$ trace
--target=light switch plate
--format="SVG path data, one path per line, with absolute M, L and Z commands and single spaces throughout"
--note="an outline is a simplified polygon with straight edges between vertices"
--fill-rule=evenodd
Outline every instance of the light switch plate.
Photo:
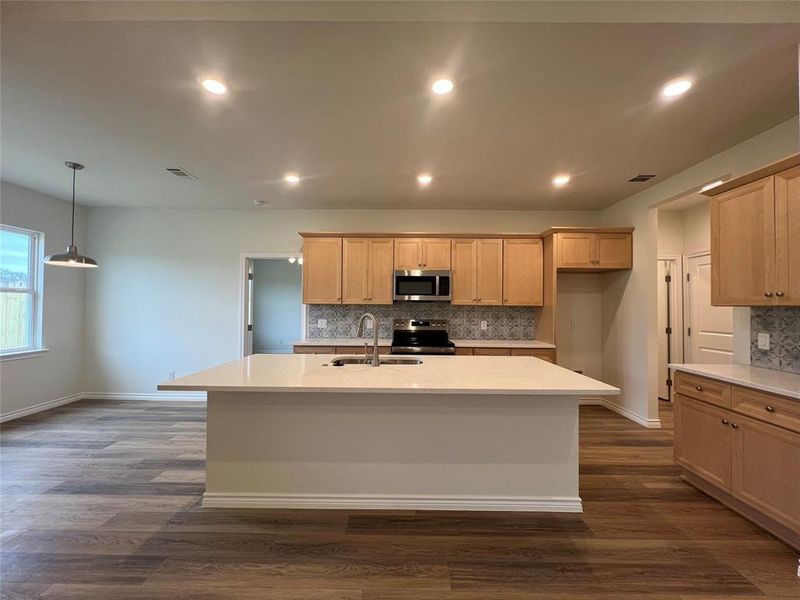
M 374 322 L 370 319 L 365 322 L 365 329 L 368 330 L 372 330 L 374 325 Z
M 480 329 L 483 330 L 487 330 L 488 328 L 488 321 L 484 320 L 480 321 Z
M 767 333 L 759 333 L 757 336 L 757 345 L 758 349 L 763 350 L 770 350 L 770 335 Z
M 317 322 L 317 326 L 319 329 L 323 329 L 327 328 L 327 319 L 318 319 Z

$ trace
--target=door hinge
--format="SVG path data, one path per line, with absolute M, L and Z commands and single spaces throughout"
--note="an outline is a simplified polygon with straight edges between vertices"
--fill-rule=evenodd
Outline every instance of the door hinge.
M 673 332 L 671 327 L 667 327 L 665 328 L 665 332 L 667 335 L 671 335 L 672 333 Z
M 690 327 L 688 328 L 687 329 L 687 336 L 691 336 L 691 327 Z
M 672 387 L 672 380 L 668 378 L 667 380 L 666 378 L 666 386 L 668 387 Z
M 253 326 L 252 324 L 248 324 L 247 327 L 247 331 L 253 331 Z
M 687 273 L 686 277 L 686 281 L 689 282 L 690 280 L 690 274 Z
M 669 274 L 665 276 L 665 282 L 669 283 L 672 280 L 671 275 L 669 275 Z
M 254 280 L 254 273 L 248 273 L 248 280 Z

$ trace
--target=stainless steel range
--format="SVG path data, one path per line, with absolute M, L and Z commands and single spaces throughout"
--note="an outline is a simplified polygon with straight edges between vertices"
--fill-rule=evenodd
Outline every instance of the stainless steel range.
M 448 322 L 444 319 L 428 320 L 406 319 L 398 319 L 394 321 L 394 327 L 391 354 L 455 354 L 455 344 L 449 340 L 448 331 Z

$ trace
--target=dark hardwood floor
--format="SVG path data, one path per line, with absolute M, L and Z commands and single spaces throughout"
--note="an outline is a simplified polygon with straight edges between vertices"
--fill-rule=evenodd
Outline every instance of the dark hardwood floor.
M 663 405 L 664 430 L 647 430 L 601 407 L 581 408 L 581 492 L 584 514 L 237 510 L 201 509 L 204 459 L 204 405 L 184 403 L 84 401 L 5 424 L 0 433 L 1 598 L 201 600 L 224 599 L 363 600 L 543 600 L 643 598 L 651 599 L 800 599 L 800 578 L 796 577 L 798 553 L 680 480 L 672 459 L 671 409 Z

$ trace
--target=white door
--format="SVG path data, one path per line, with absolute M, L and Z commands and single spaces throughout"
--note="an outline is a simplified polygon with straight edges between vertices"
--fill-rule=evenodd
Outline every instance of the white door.
M 687 259 L 687 267 L 688 279 L 686 283 L 687 294 L 686 345 L 688 349 L 687 362 L 699 364 L 721 364 L 733 362 L 733 329 L 732 322 L 733 312 L 731 307 L 719 307 L 711 306 L 710 254 L 692 256 Z
M 659 390 L 658 394 L 659 398 L 667 400 L 670 398 L 669 392 L 669 388 L 666 383 L 669 375 L 667 365 L 671 357 L 669 355 L 669 345 L 670 337 L 667 333 L 669 319 L 668 296 L 665 278 L 669 275 L 670 262 L 665 260 L 658 260 L 658 333 L 659 373 Z

